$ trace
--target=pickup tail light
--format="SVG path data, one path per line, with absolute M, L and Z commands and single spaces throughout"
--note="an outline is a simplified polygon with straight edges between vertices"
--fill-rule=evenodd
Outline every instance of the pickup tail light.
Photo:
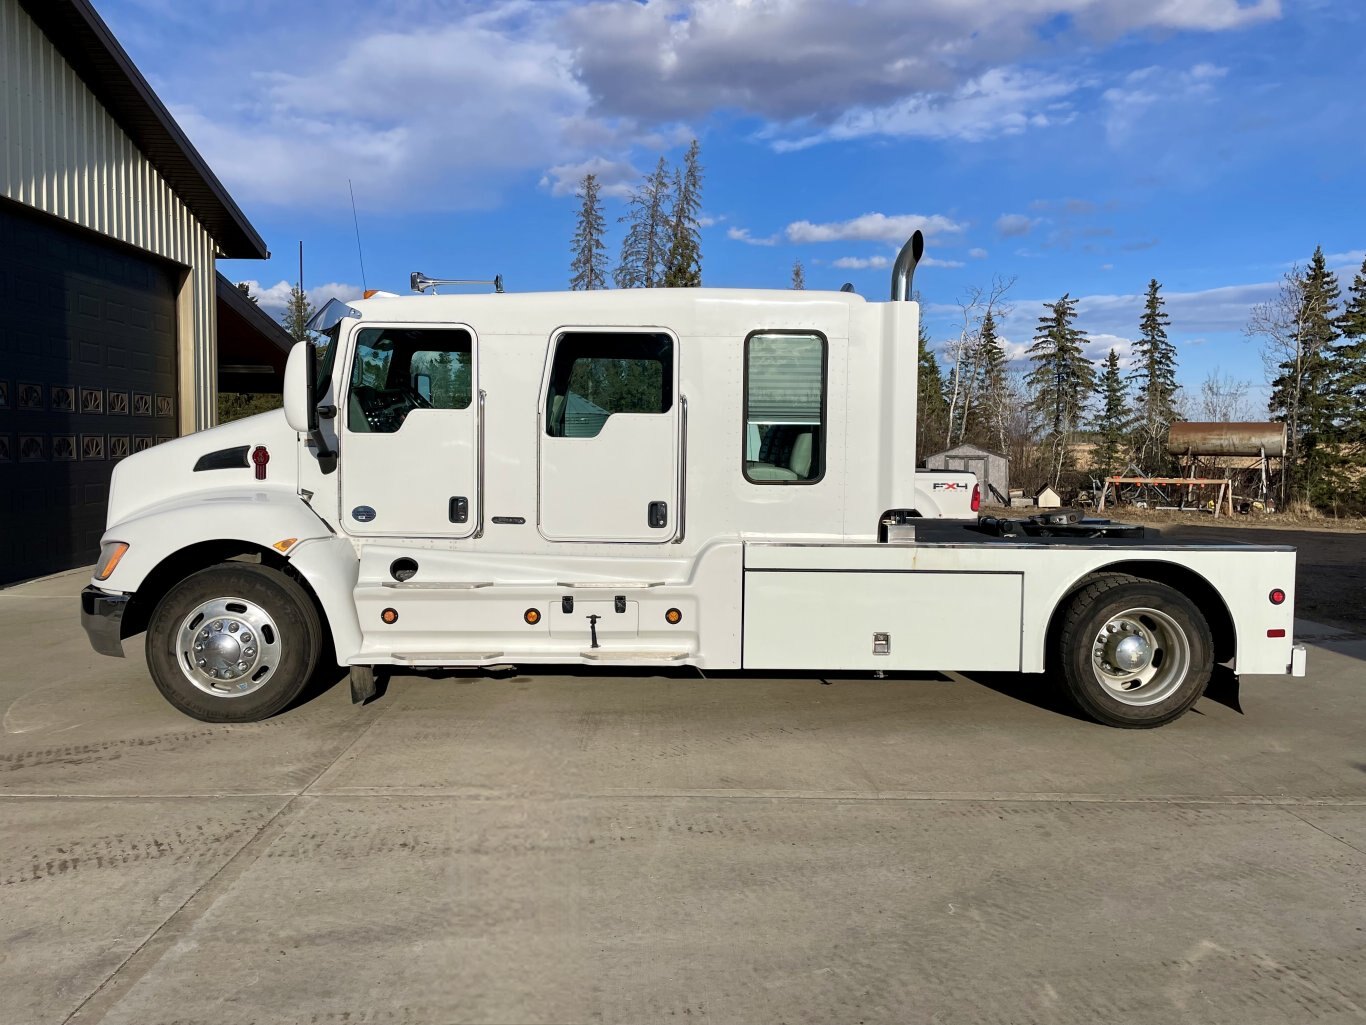
M 980 484 L 975 483 L 973 487 L 971 501 L 971 510 L 973 513 L 980 511 L 981 503 L 981 495 Z

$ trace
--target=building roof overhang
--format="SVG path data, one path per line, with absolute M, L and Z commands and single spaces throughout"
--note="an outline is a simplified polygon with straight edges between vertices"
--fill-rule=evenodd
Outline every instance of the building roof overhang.
M 144 154 L 218 244 L 221 256 L 228 258 L 268 259 L 269 253 L 265 243 L 171 115 L 88 0 L 19 0 L 20 4 L 109 113 Z

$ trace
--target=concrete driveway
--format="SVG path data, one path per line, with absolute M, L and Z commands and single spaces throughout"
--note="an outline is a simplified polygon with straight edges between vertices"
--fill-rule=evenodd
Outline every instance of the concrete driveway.
M 1245 678 L 1237 695 L 1226 681 L 1179 723 L 1150 733 L 1106 730 L 1032 699 L 1027 680 L 700 679 L 695 676 L 399 676 L 375 704 L 354 708 L 343 685 L 263 725 L 209 726 L 181 717 L 154 691 L 135 643 L 124 662 L 93 655 L 77 623 L 78 574 L 0 591 L 0 1022 L 407 1024 L 467 1022 L 1360 1022 L 1366 1008 L 1366 640 L 1314 626 L 1309 678 Z

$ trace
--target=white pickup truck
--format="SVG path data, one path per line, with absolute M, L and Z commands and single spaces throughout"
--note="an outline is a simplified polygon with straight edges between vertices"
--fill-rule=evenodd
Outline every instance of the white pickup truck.
M 974 519 L 981 508 L 981 496 L 980 485 L 974 472 L 962 470 L 946 470 L 916 469 L 915 474 L 915 500 L 914 511 L 919 517 L 947 519 Z
M 1199 698 L 1217 662 L 1247 674 L 1304 674 L 1304 649 L 1292 643 L 1295 554 L 1292 548 L 1150 542 L 1140 529 L 1100 522 L 926 519 L 914 466 L 918 311 L 908 287 L 923 245 L 917 232 L 896 260 L 890 303 L 845 293 L 695 289 L 386 297 L 326 305 L 313 324 L 324 344 L 299 344 L 288 359 L 283 409 L 189 436 L 124 459 L 115 470 L 99 564 L 82 598 L 82 620 L 97 651 L 121 656 L 123 640 L 145 631 L 148 669 L 165 698 L 190 716 L 209 721 L 256 721 L 289 707 L 322 657 L 350 669 L 353 699 L 373 695 L 375 672 L 395 667 L 522 665 L 694 666 L 709 670 L 1020 671 L 1063 687 L 1086 713 L 1112 726 L 1150 727 L 1175 719 Z

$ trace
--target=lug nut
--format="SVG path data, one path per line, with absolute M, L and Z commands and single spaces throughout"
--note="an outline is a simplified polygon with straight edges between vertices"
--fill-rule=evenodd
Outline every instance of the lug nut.
M 207 664 L 206 660 L 202 658 L 197 660 L 197 665 L 202 668 L 206 666 Z
M 235 622 L 231 622 L 228 627 L 229 632 L 237 632 L 239 628 L 239 624 Z
M 221 632 L 224 625 L 222 621 L 216 621 L 213 625 L 214 629 Z
M 248 632 L 244 632 L 240 639 L 242 643 L 247 644 L 251 644 L 253 639 L 251 634 Z
M 243 653 L 247 658 L 253 657 L 256 653 L 254 648 L 248 646 Z

